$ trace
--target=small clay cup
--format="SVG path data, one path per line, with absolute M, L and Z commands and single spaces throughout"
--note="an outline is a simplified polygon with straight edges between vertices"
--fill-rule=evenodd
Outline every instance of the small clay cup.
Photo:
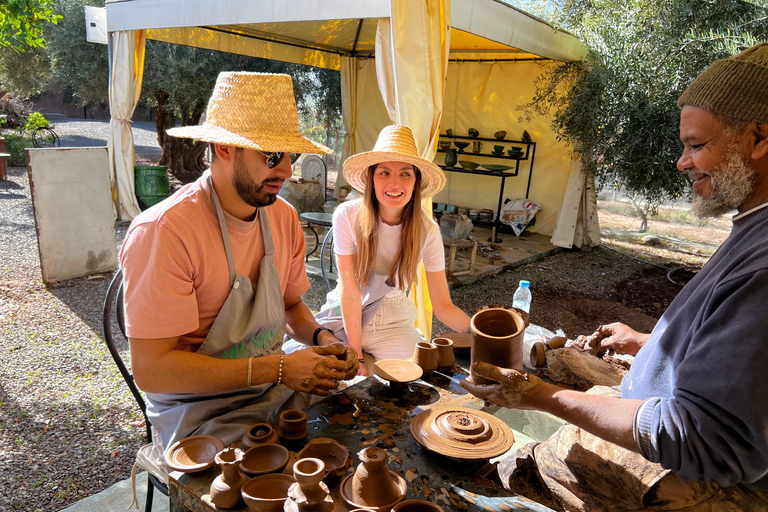
M 307 416 L 304 411 L 297 409 L 289 409 L 281 413 L 279 419 L 279 437 L 284 444 L 290 444 L 291 447 L 301 445 L 308 435 L 307 422 Z
M 283 471 L 287 464 L 289 459 L 289 450 L 280 444 L 266 444 L 256 446 L 246 451 L 240 466 L 241 471 L 252 477 L 260 476 L 271 473 L 277 473 Z
M 451 142 L 449 141 L 440 141 L 439 144 L 440 149 L 444 151 L 447 151 L 451 146 Z
M 449 368 L 455 363 L 455 359 L 453 347 L 453 341 L 447 338 L 435 338 L 431 343 L 436 346 L 437 354 L 437 362 L 438 368 Z
M 531 366 L 539 368 L 546 366 L 546 351 L 564 347 L 567 341 L 567 338 L 562 336 L 555 336 L 544 341 L 536 342 L 532 345 L 529 357 Z
M 444 509 L 435 503 L 424 500 L 406 500 L 397 504 L 392 508 L 392 512 L 444 512 Z
M 437 347 L 431 343 L 427 342 L 418 342 L 415 347 L 414 354 L 411 359 L 411 361 L 419 365 L 422 369 L 425 376 L 430 374 L 438 368 L 437 353 Z
M 268 474 L 251 479 L 242 486 L 241 491 L 242 498 L 246 503 L 251 512 L 282 512 L 288 493 L 288 488 L 297 481 L 293 476 L 282 474 Z
M 243 449 L 246 450 L 258 445 L 265 444 L 277 443 L 279 439 L 278 433 L 274 430 L 272 426 L 266 423 L 257 423 L 252 425 L 244 435 L 241 444 Z
M 488 308 L 480 311 L 473 316 L 471 320 L 472 342 L 470 375 L 473 382 L 477 384 L 490 384 L 494 382 L 479 376 L 475 373 L 473 367 L 475 362 L 485 362 L 504 368 L 523 370 L 523 354 L 522 350 L 525 327 L 523 319 L 513 309 L 497 308 Z

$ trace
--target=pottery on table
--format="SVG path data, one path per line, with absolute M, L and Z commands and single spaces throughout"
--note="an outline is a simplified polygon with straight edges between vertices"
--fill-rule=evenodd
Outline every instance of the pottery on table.
M 464 153 L 464 149 L 468 147 L 470 144 L 470 142 L 462 141 L 454 141 L 455 146 L 458 148 L 458 152 L 460 153 Z
M 525 330 L 525 324 L 522 318 L 513 309 L 499 308 L 488 308 L 480 311 L 473 316 L 471 320 L 472 341 L 470 374 L 473 382 L 477 384 L 490 384 L 495 382 L 479 376 L 474 372 L 474 362 L 485 362 L 504 368 L 523 370 L 523 364 L 522 349 Z
M 453 341 L 450 339 L 442 337 L 433 339 L 432 344 L 436 346 L 437 356 L 437 362 L 438 368 L 450 368 L 455 362 L 455 357 L 453 349 Z
M 213 504 L 221 508 L 232 508 L 238 505 L 242 502 L 241 489 L 244 483 L 248 480 L 247 476 L 239 471 L 239 467 L 244 455 L 243 451 L 237 448 L 226 448 L 215 455 L 215 463 L 220 466 L 222 473 L 215 478 L 212 483 L 210 489 L 210 498 Z
M 478 129 L 470 128 L 468 130 L 468 135 L 473 138 L 477 138 L 479 135 Z
M 224 449 L 224 444 L 219 438 L 209 435 L 195 435 L 180 440 L 172 444 L 165 455 L 165 463 L 172 470 L 192 474 L 199 474 L 211 468 L 215 462 L 215 457 L 217 453 Z
M 361 461 L 357 467 L 355 473 L 345 478 L 340 488 L 340 493 L 343 499 L 353 508 L 374 508 L 380 510 L 389 510 L 397 503 L 403 500 L 406 491 L 405 480 L 394 472 L 389 470 L 386 465 L 387 454 L 383 449 L 376 447 L 369 447 L 364 449 L 357 454 Z
M 483 143 L 480 141 L 475 140 L 477 141 L 473 141 L 472 146 L 473 144 L 473 153 L 479 153 L 481 150 L 483 146 Z
M 289 460 L 289 452 L 287 448 L 279 444 L 266 444 L 256 446 L 247 450 L 240 465 L 240 469 L 245 473 L 251 477 L 259 476 L 271 473 L 277 473 L 283 471 Z
M 352 458 L 348 449 L 343 445 L 333 439 L 324 437 L 319 437 L 311 440 L 297 455 L 297 460 L 302 460 L 306 458 L 313 458 L 321 460 L 324 464 L 324 473 L 323 480 L 329 487 L 333 487 L 339 482 L 340 478 L 346 474 L 348 469 L 352 466 Z
M 277 433 L 272 426 L 267 423 L 256 423 L 249 428 L 244 435 L 241 444 L 242 448 L 245 450 L 249 449 L 257 445 L 266 444 L 277 443 L 279 438 Z
M 446 151 L 451 147 L 451 142 L 449 141 L 440 141 L 438 144 L 441 150 Z
M 424 500 L 406 500 L 397 504 L 392 508 L 392 512 L 444 512 L 444 509 L 436 503 Z
M 444 163 L 445 167 L 451 168 L 455 166 L 457 162 L 457 152 L 455 148 L 449 148 L 446 152 Z
M 420 378 L 423 374 L 422 368 L 417 364 L 409 360 L 389 359 L 383 359 L 374 362 L 374 373 L 383 379 L 388 381 L 393 384 L 406 384 L 414 381 Z
M 494 133 L 494 137 L 497 139 L 502 140 L 504 139 L 507 133 L 507 132 L 502 130 Z
M 476 162 L 470 161 L 465 161 L 459 161 L 459 163 L 462 167 L 463 168 L 469 170 L 474 170 L 479 167 L 480 164 Z
M 330 512 L 333 508 L 334 504 L 327 485 L 322 480 L 325 472 L 323 460 L 315 458 L 306 458 L 297 461 L 292 472 L 297 483 L 292 484 L 287 493 L 287 498 L 284 505 L 284 512 Z
M 302 445 L 308 434 L 307 423 L 307 416 L 304 411 L 297 409 L 289 409 L 281 413 L 279 419 L 279 428 L 278 432 L 281 442 L 294 446 Z
M 437 359 L 437 351 L 436 346 L 428 342 L 417 342 L 415 346 L 414 353 L 410 360 L 421 367 L 424 375 L 429 375 L 438 368 Z
M 567 338 L 563 336 L 555 336 L 542 341 L 533 343 L 530 353 L 529 358 L 531 366 L 536 367 L 542 367 L 546 366 L 546 351 L 561 348 L 565 346 L 567 341 Z
M 427 449 L 458 460 L 486 460 L 500 455 L 509 450 L 514 442 L 514 436 L 510 428 L 501 420 L 485 412 L 467 408 L 436 405 L 418 414 L 412 420 L 410 426 L 411 434 L 418 443 Z
M 296 482 L 294 477 L 290 475 L 280 474 L 269 474 L 250 479 L 241 487 L 241 495 L 246 504 L 251 512 L 282 512 L 284 508 L 284 504 L 287 498 L 288 489 Z

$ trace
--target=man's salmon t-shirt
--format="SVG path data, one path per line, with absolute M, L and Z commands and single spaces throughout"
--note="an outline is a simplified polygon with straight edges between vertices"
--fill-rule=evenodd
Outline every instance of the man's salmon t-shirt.
M 222 235 L 207 177 L 209 170 L 198 180 L 185 186 L 171 197 L 138 215 L 130 226 L 121 250 L 120 259 L 124 275 L 124 298 L 126 333 L 131 338 L 150 339 L 180 337 L 177 349 L 196 351 L 204 340 L 230 292 L 231 283 Z M 275 248 L 274 257 L 283 297 L 300 296 L 310 288 L 304 262 L 305 251 L 304 237 L 295 209 L 279 196 L 275 203 L 260 210 L 267 213 Z M 240 220 L 225 213 L 236 273 L 249 277 L 255 284 L 259 277 L 259 265 L 265 253 L 259 216 L 250 221 Z

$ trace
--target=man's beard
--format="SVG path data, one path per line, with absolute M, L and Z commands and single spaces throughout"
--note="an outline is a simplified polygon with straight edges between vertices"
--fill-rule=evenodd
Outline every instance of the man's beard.
M 691 212 L 698 217 L 717 217 L 735 209 L 742 205 L 753 191 L 755 179 L 755 171 L 746 162 L 741 155 L 740 147 L 733 141 L 724 151 L 724 163 L 716 168 L 709 176 L 710 180 L 710 197 L 706 199 L 702 198 L 697 192 L 693 191 Z
M 251 206 L 258 208 L 268 206 L 274 203 L 277 199 L 277 195 L 266 190 L 264 186 L 267 183 L 281 183 L 283 180 L 279 178 L 273 178 L 267 179 L 260 183 L 254 181 L 238 153 L 234 159 L 233 167 L 234 171 L 232 181 L 234 187 L 241 199 Z

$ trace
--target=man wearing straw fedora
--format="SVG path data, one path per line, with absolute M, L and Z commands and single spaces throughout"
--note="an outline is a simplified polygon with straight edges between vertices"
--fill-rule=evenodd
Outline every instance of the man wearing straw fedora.
M 148 416 L 166 449 L 175 441 L 193 434 L 213 434 L 228 444 L 238 440 L 252 423 L 274 421 L 282 410 L 303 407 L 337 387 L 339 381 L 357 375 L 357 356 L 317 323 L 300 296 L 310 288 L 304 265 L 304 238 L 295 209 L 277 195 L 284 180 L 291 176 L 290 153 L 330 153 L 331 149 L 308 140 L 300 135 L 291 77 L 285 75 L 227 72 L 220 74 L 208 104 L 205 124 L 168 130 L 170 135 L 210 142 L 213 156 L 210 171 L 166 200 L 140 214 L 131 225 L 121 251 L 125 291 L 125 325 L 130 342 L 131 362 L 137 385 L 146 392 Z M 281 348 L 285 332 L 310 347 L 285 355 Z
M 620 323 L 603 326 L 583 344 L 587 350 L 608 349 L 635 355 L 632 367 L 621 383 L 621 397 L 565 390 L 542 381 L 532 375 L 478 362 L 472 370 L 499 384 L 485 385 L 462 382 L 471 393 L 499 405 L 547 411 L 569 421 L 548 440 L 527 445 L 500 463 L 499 474 L 514 489 L 560 510 L 689 510 L 701 511 L 768 510 L 768 317 L 765 306 L 768 295 L 768 43 L 761 43 L 733 57 L 716 61 L 695 80 L 678 99 L 683 152 L 676 166 L 692 180 L 692 212 L 703 217 L 718 216 L 734 210 L 731 233 L 707 263 L 680 292 L 650 334 L 641 334 Z

